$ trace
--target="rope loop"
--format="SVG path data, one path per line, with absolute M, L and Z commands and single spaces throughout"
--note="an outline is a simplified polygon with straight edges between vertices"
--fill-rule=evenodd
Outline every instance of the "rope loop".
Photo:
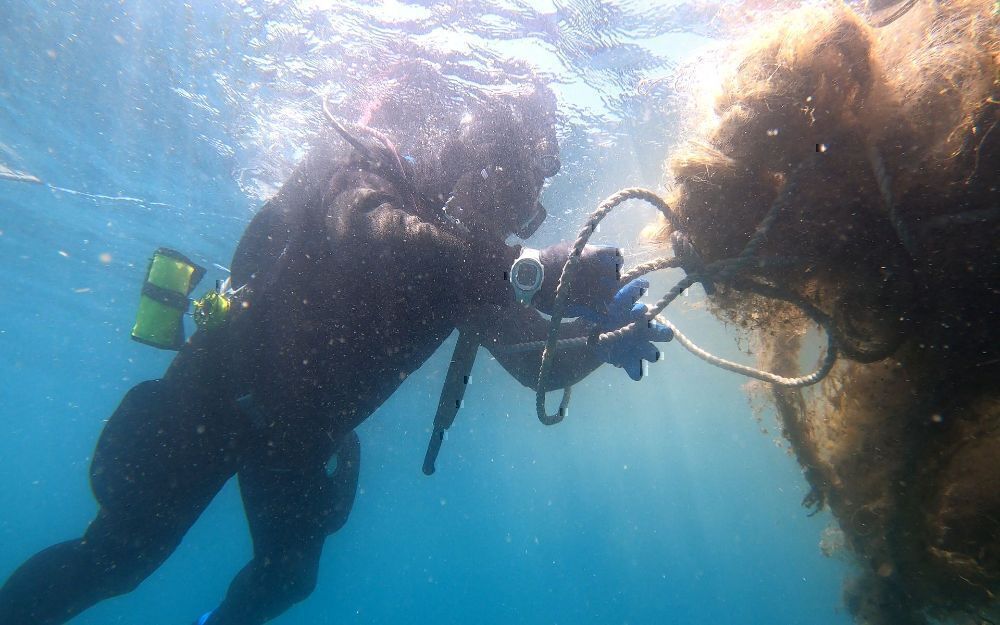
M 584 248 L 600 222 L 617 206 L 630 199 L 641 199 L 655 206 L 673 226 L 678 220 L 666 202 L 651 190 L 640 188 L 627 188 L 617 192 L 602 202 L 586 221 L 573 245 L 572 251 L 563 268 L 556 287 L 555 297 L 547 336 L 542 351 L 541 363 L 536 390 L 536 411 L 538 419 L 545 424 L 554 424 L 562 420 L 568 407 L 569 395 L 569 387 L 565 392 L 558 412 L 554 414 L 547 414 L 545 399 L 545 385 L 552 367 L 553 354 L 559 341 L 558 330 L 565 313 L 566 303 L 576 268 Z
M 589 217 L 579 233 L 557 283 L 554 304 L 546 340 L 508 346 L 504 351 L 527 351 L 542 348 L 541 361 L 536 389 L 536 411 L 538 419 L 545 425 L 559 423 L 567 415 L 571 387 L 565 388 L 558 411 L 554 414 L 547 414 L 545 397 L 546 383 L 552 367 L 554 351 L 558 348 L 590 346 L 623 339 L 641 326 L 656 321 L 670 328 L 678 342 L 694 355 L 717 367 L 782 387 L 795 388 L 815 384 L 825 378 L 836 363 L 838 352 L 836 337 L 829 318 L 807 302 L 795 298 L 775 296 L 797 306 L 824 329 L 827 339 L 826 354 L 817 369 L 806 375 L 789 378 L 721 358 L 698 346 L 670 322 L 659 315 L 687 289 L 700 281 L 709 295 L 717 282 L 729 282 L 746 268 L 759 263 L 758 253 L 774 224 L 797 190 L 797 176 L 792 176 L 759 224 L 743 249 L 736 257 L 718 260 L 705 264 L 690 241 L 680 228 L 678 218 L 666 202 L 654 191 L 641 188 L 626 188 L 605 199 Z M 667 220 L 675 232 L 671 238 L 676 257 L 655 259 L 631 269 L 621 277 L 622 285 L 653 271 L 669 268 L 683 268 L 687 274 L 650 308 L 643 319 L 614 330 L 571 339 L 558 339 L 558 331 L 565 313 L 567 297 L 584 248 L 600 222 L 616 207 L 630 199 L 642 200 L 654 205 Z

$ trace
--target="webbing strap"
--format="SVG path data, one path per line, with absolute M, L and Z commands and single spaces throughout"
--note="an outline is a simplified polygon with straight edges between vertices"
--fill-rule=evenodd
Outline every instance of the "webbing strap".
M 182 312 L 186 312 L 189 305 L 189 300 L 187 296 L 171 290 L 165 289 L 150 282 L 146 281 L 143 285 L 142 290 L 142 295 L 147 297 L 164 305 Z

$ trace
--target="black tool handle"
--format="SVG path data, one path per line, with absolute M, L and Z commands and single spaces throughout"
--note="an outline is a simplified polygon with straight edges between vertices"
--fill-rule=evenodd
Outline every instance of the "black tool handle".
M 469 330 L 460 330 L 458 338 L 445 379 L 434 420 L 434 425 L 424 459 L 423 470 L 424 475 L 432 475 L 435 471 L 435 464 L 446 430 L 453 424 L 458 411 L 461 406 L 480 343 L 480 337 L 477 332 Z
M 435 470 L 435 463 L 443 441 L 445 433 L 444 429 L 435 428 L 432 432 L 426 451 L 422 469 L 424 474 L 429 476 L 434 474 Z

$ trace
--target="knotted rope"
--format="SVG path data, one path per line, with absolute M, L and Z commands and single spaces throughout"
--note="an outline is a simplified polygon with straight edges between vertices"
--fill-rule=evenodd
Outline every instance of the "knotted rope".
M 822 362 L 816 370 L 806 375 L 789 378 L 721 358 L 698 346 L 674 325 L 659 316 L 679 295 L 698 281 L 708 284 L 731 281 L 742 270 L 758 261 L 757 255 L 773 225 L 797 189 L 797 176 L 793 176 L 757 227 L 744 248 L 736 257 L 714 261 L 699 268 L 682 279 L 648 310 L 643 319 L 618 329 L 591 336 L 559 340 L 558 333 L 575 273 L 584 248 L 600 222 L 616 207 L 628 200 L 637 199 L 650 203 L 662 213 L 675 232 L 681 231 L 676 215 L 663 199 L 653 191 L 640 188 L 623 189 L 604 200 L 589 217 L 578 235 L 557 284 L 553 309 L 546 340 L 507 346 L 503 351 L 526 351 L 543 349 L 536 391 L 536 410 L 539 420 L 546 425 L 558 423 L 566 416 L 571 388 L 565 388 L 558 412 L 547 414 L 545 402 L 545 383 L 551 371 L 554 351 L 558 348 L 593 346 L 622 339 L 638 329 L 640 323 L 660 322 L 670 328 L 678 342 L 694 355 L 717 367 L 782 387 L 802 387 L 817 383 L 829 373 L 837 359 L 837 344 L 829 318 L 805 302 L 791 301 L 825 329 L 827 337 L 827 348 Z M 684 266 L 680 258 L 658 258 L 633 268 L 621 278 L 623 284 L 653 271 Z

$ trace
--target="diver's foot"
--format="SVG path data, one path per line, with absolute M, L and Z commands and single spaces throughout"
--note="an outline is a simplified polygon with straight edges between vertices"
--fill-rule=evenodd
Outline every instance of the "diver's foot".
M 214 610 L 205 613 L 193 622 L 192 625 L 206 625 L 208 622 L 214 611 Z

